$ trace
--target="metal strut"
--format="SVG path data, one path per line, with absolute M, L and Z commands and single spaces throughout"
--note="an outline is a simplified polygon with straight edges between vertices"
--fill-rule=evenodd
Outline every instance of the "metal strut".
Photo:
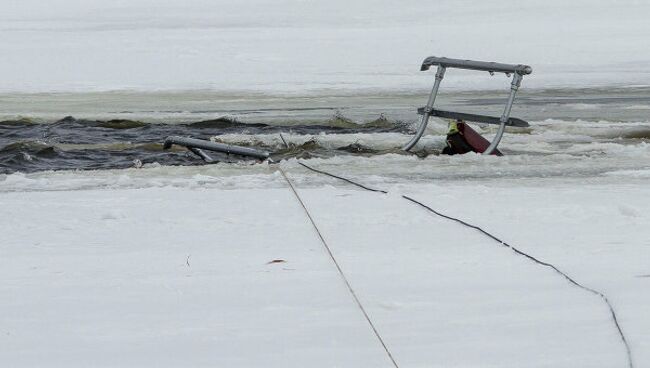
M 512 106 L 513 105 L 516 93 L 520 86 L 521 82 L 523 78 L 521 74 L 515 73 L 511 85 L 511 91 L 502 115 L 500 119 L 500 125 L 496 134 L 490 145 L 488 147 L 482 154 L 490 155 L 496 149 L 502 138 L 507 123 L 509 119 Z
M 430 94 L 427 104 L 424 109 L 424 112 L 422 116 L 421 122 L 414 137 L 403 147 L 403 151 L 408 151 L 415 146 L 422 136 L 425 130 L 428 123 L 439 88 L 441 82 L 445 75 L 446 67 L 438 64 L 438 68 L 436 73 L 434 85 Z

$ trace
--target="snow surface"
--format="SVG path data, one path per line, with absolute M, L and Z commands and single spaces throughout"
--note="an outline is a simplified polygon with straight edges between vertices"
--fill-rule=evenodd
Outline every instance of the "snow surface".
M 49 0 L 46 7 L 41 0 L 4 0 L 0 14 L 0 90 L 24 92 L 135 89 L 141 90 L 208 89 L 223 91 L 244 90 L 301 93 L 314 90 L 409 90 L 430 88 L 432 77 L 418 71 L 421 60 L 430 55 L 531 64 L 535 73 L 523 81 L 525 87 L 650 84 L 650 48 L 645 46 L 650 35 L 650 3 L 643 0 L 607 0 L 491 1 L 463 0 L 421 1 L 417 0 L 391 1 L 334 0 L 330 1 L 283 0 L 224 1 L 204 0 L 181 1 L 173 0 Z M 485 74 L 452 72 L 465 77 L 445 80 L 445 87 L 468 89 L 502 87 L 505 78 L 490 78 Z
M 278 173 L 263 165 L 243 167 L 217 165 L 210 167 L 156 167 L 88 173 L 63 172 L 5 176 L 0 183 L 0 202 L 3 208 L 0 268 L 0 360 L 14 367 L 51 366 L 334 367 L 382 367 L 390 364 L 343 284 L 301 208 Z M 484 179 L 431 181 L 424 183 L 362 175 L 356 179 L 391 189 L 390 195 L 370 193 L 306 171 L 293 162 L 283 164 L 398 362 L 404 367 L 625 367 L 625 352 L 602 300 L 574 287 L 555 273 L 528 261 L 480 234 L 436 217 L 398 197 L 404 192 L 438 209 L 480 225 L 523 250 L 555 264 L 586 285 L 604 291 L 615 306 L 640 368 L 650 364 L 648 302 L 648 212 L 650 191 L 646 177 L 628 178 L 628 173 L 616 170 L 589 178 Z M 331 163 L 334 172 L 353 171 L 351 166 Z
M 389 195 L 369 193 L 304 170 L 294 160 L 283 163 L 385 341 L 402 367 L 626 367 L 625 351 L 603 301 L 477 233 L 436 217 L 400 198 L 404 192 L 433 207 L 475 223 L 541 259 L 552 262 L 579 281 L 608 295 L 631 345 L 637 367 L 650 366 L 649 267 L 650 148 L 644 100 L 621 106 L 579 99 L 570 106 L 545 105 L 523 134 L 506 134 L 501 147 L 513 154 L 501 158 L 473 155 L 419 158 L 394 154 L 309 160 L 309 164 L 391 191 Z M 0 363 L 12 367 L 390 367 L 389 361 L 355 305 L 302 210 L 279 173 L 264 165 L 239 164 L 181 167 L 148 164 L 141 169 L 0 174 Z M 535 72 L 524 79 L 523 88 L 617 86 L 650 85 L 649 1 L 607 1 L 368 1 L 52 0 L 3 0 L 0 15 L 0 116 L 57 120 L 64 116 L 141 119 L 166 122 L 202 119 L 241 110 L 280 107 L 285 115 L 260 117 L 297 121 L 312 113 L 327 120 L 337 108 L 349 106 L 352 119 L 375 119 L 379 111 L 399 119 L 407 107 L 411 117 L 434 76 L 419 72 L 420 61 L 431 55 L 531 64 Z M 399 147 L 408 138 L 400 133 L 316 136 L 319 145 L 334 148 L 355 142 L 379 149 Z M 443 87 L 459 90 L 503 90 L 508 82 L 505 77 L 450 71 Z M 262 142 L 273 148 L 280 144 L 277 135 L 220 135 L 228 143 Z M 420 146 L 437 148 L 443 143 L 444 126 L 432 122 Z M 287 134 L 286 140 L 299 144 L 312 137 Z M 308 105 L 323 111 L 303 113 L 291 109 Z M 493 129 L 481 127 L 489 137 Z

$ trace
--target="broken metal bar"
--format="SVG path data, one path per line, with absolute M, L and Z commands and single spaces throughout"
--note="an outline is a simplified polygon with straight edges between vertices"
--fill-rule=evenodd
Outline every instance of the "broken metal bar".
M 197 148 L 206 150 L 251 157 L 263 160 L 269 158 L 269 153 L 264 151 L 258 150 L 252 148 L 213 142 L 205 140 L 175 136 L 170 136 L 165 139 L 164 146 L 165 150 L 169 148 L 174 144 L 183 146 L 189 149 L 193 148 Z
M 206 162 L 209 163 L 211 163 L 215 161 L 207 154 L 202 150 L 200 148 L 192 147 L 189 147 L 187 148 Z

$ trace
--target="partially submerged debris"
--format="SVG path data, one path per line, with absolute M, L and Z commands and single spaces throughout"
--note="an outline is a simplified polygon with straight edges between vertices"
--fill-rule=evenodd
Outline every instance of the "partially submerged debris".
M 287 262 L 283 259 L 275 259 L 273 260 L 272 260 L 266 263 L 267 265 L 272 264 L 281 263 L 285 263 Z

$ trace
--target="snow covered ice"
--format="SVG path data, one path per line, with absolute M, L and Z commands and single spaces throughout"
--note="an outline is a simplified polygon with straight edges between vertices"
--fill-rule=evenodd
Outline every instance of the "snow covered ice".
M 586 286 L 604 292 L 616 310 L 637 367 L 650 366 L 650 293 L 650 145 L 649 96 L 648 3 L 639 1 L 508 2 L 448 1 L 427 2 L 303 1 L 99 1 L 8 1 L 0 15 L 0 121 L 26 121 L 23 133 L 36 140 L 20 147 L 19 127 L 0 137 L 0 161 L 13 169 L 0 171 L 0 360 L 7 367 L 386 367 L 392 365 L 354 302 L 304 212 L 276 166 L 246 162 L 185 166 L 165 165 L 156 138 L 141 138 L 157 129 L 184 129 L 186 122 L 232 117 L 241 122 L 269 124 L 216 135 L 218 141 L 280 150 L 285 144 L 274 129 L 288 127 L 283 139 L 314 157 L 281 162 L 381 335 L 400 367 L 627 367 L 626 351 L 604 301 L 483 235 L 432 214 L 402 199 L 403 194 L 481 227 L 539 259 L 550 262 Z M 394 151 L 410 139 L 404 130 L 303 133 L 304 126 L 326 124 L 340 113 L 355 124 L 372 122 L 383 112 L 390 122 L 413 123 L 433 80 L 433 73 L 418 72 L 419 63 L 429 54 L 530 64 L 535 72 L 525 79 L 513 115 L 531 121 L 530 129 L 508 130 L 500 146 L 505 157 L 405 155 Z M 499 113 L 508 79 L 450 70 L 443 83 L 440 104 Z M 29 169 L 31 164 L 55 159 L 82 165 L 79 153 L 122 157 L 130 165 L 98 170 Z M 433 120 L 417 148 L 430 153 L 443 148 L 446 126 Z M 137 122 L 134 129 L 82 128 L 70 115 L 87 121 L 121 119 Z M 372 193 L 305 169 L 299 161 L 389 193 Z M 370 154 L 348 154 L 340 150 L 353 144 L 375 150 Z M 152 158 L 133 168 L 132 156 L 148 153 Z M 31 158 L 7 155 L 25 149 L 34 149 Z M 477 125 L 478 130 L 491 139 L 496 129 Z
M 535 0 L 482 2 L 474 0 L 421 1 L 417 0 L 389 1 L 337 0 L 323 1 L 279 0 L 226 1 L 196 0 L 184 2 L 169 0 L 101 1 L 51 0 L 46 7 L 38 0 L 6 2 L 0 17 L 3 41 L 0 45 L 2 80 L 0 90 L 41 92 L 48 91 L 138 89 L 142 90 L 199 89 L 300 92 L 323 89 L 413 90 L 430 88 L 431 79 L 418 72 L 419 62 L 431 54 L 460 58 L 534 64 L 535 73 L 525 81 L 524 87 L 650 84 L 650 50 L 645 46 L 650 29 L 647 19 L 650 9 L 648 1 Z M 445 80 L 445 85 L 460 88 L 485 88 L 489 83 L 466 74 L 466 78 Z
M 209 184 L 221 180 L 213 171 L 202 177 L 198 173 L 172 184 L 135 189 L 109 189 L 100 183 L 82 190 L 56 190 L 56 176 L 51 178 L 52 190 L 11 191 L 1 194 L 7 217 L 3 220 L 2 295 L 3 334 L 0 355 L 15 366 L 40 366 L 45 359 L 52 366 L 390 366 L 350 297 L 300 208 L 277 173 L 269 172 L 252 177 L 240 176 L 245 189 Z M 399 362 L 404 366 L 570 366 L 601 367 L 623 366 L 624 352 L 605 306 L 594 296 L 577 289 L 556 274 L 514 254 L 486 237 L 435 217 L 393 195 L 374 194 L 339 185 L 288 164 L 284 167 L 298 184 L 300 192 L 365 305 Z M 491 230 L 539 258 L 554 263 L 585 284 L 603 290 L 612 299 L 639 362 L 647 361 L 647 307 L 648 192 L 647 179 L 621 183 L 620 176 L 593 179 L 479 180 L 425 184 L 398 183 L 386 186 Z M 287 263 L 267 264 L 273 259 L 283 259 Z M 121 182 L 130 180 L 128 171 Z

